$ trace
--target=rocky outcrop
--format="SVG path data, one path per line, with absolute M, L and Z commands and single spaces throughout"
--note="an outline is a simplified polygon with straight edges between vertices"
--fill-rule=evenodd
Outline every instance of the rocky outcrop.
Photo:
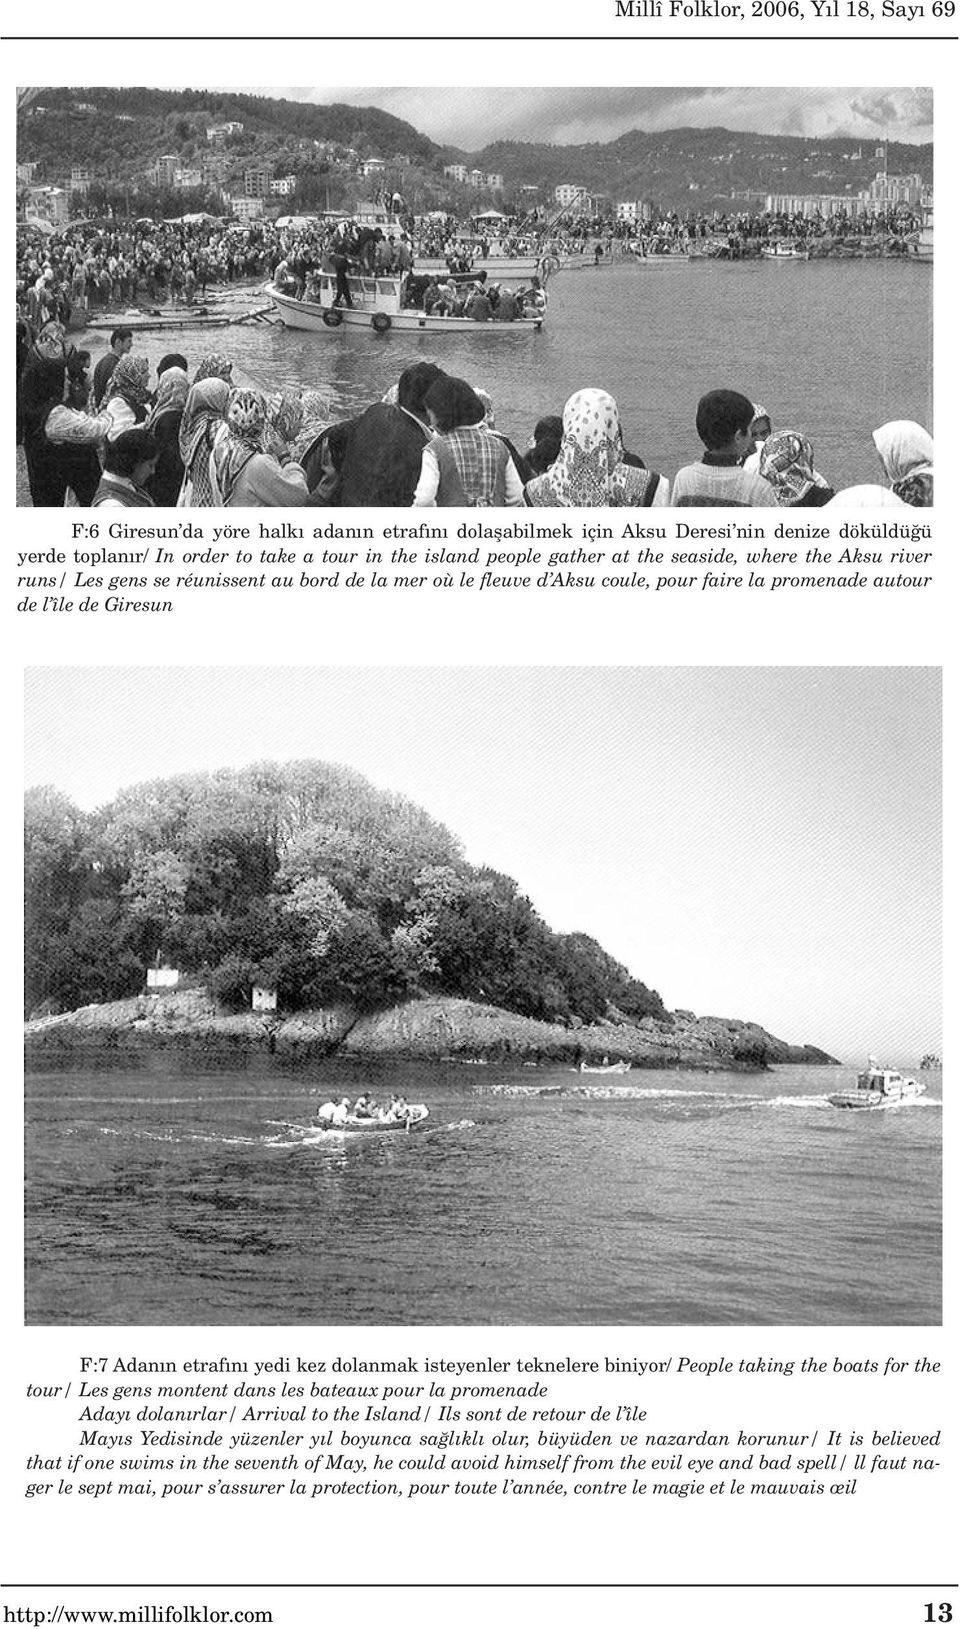
M 621 1019 L 576 1027 L 545 1023 L 489 1006 L 455 998 L 424 998 L 364 1016 L 348 1005 L 278 1016 L 223 1013 L 205 991 L 191 990 L 85 1007 L 71 1013 L 28 1021 L 25 1027 L 28 1056 L 109 1048 L 135 1051 L 168 1048 L 212 1053 L 264 1051 L 295 1062 L 339 1052 L 357 1058 L 545 1062 L 628 1060 L 636 1067 L 753 1068 L 784 1062 L 832 1063 L 836 1061 L 815 1047 L 793 1047 L 753 1023 L 679 1011 L 660 1020 L 648 1017 L 635 1024 Z

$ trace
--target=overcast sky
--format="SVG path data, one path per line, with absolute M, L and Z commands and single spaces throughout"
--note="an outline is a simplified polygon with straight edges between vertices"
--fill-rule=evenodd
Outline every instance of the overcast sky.
M 940 1051 L 940 817 L 939 676 L 933 668 L 34 668 L 26 681 L 26 785 L 55 784 L 86 809 L 107 802 L 119 788 L 152 778 L 272 759 L 318 758 L 349 764 L 382 788 L 405 793 L 462 839 L 469 860 L 513 875 L 553 929 L 588 932 L 673 1007 L 758 1021 L 789 1042 L 812 1042 L 853 1063 L 870 1050 L 915 1068 L 923 1051 Z
M 253 87 L 254 93 L 322 103 L 337 102 L 375 106 L 406 120 L 437 142 L 476 150 L 500 138 L 568 144 L 610 140 L 634 127 L 650 131 L 686 126 L 721 125 L 731 129 L 806 136 L 843 135 L 921 143 L 933 140 L 933 92 L 925 88 L 727 88 L 451 88 L 345 87 L 266 89 Z

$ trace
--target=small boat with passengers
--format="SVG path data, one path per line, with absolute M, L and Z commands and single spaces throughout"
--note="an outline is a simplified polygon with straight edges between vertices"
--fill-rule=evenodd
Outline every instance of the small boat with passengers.
M 579 1069 L 581 1073 L 608 1075 L 621 1075 L 630 1071 L 631 1063 L 627 1060 L 619 1060 L 611 1064 L 606 1062 L 596 1065 L 589 1064 L 584 1061 L 580 1062 Z
M 872 1057 L 866 1069 L 857 1074 L 855 1086 L 830 1095 L 828 1100 L 834 1107 L 851 1109 L 882 1108 L 917 1099 L 927 1090 L 925 1084 L 910 1077 L 906 1077 L 898 1070 L 880 1067 Z
M 316 1128 L 323 1132 L 377 1134 L 407 1132 L 426 1121 L 430 1111 L 425 1104 L 404 1104 L 365 1113 L 346 1111 L 346 1099 L 343 1104 L 323 1103 L 317 1113 Z
M 439 315 L 404 303 L 405 274 L 350 274 L 347 281 L 353 305 L 338 304 L 335 274 L 321 272 L 315 282 L 316 298 L 302 299 L 269 283 L 265 288 L 284 326 L 315 333 L 345 327 L 362 327 L 382 335 L 392 330 L 503 336 L 540 332 L 544 319 L 543 310 L 532 311 L 511 322 L 481 321 L 469 317 Z

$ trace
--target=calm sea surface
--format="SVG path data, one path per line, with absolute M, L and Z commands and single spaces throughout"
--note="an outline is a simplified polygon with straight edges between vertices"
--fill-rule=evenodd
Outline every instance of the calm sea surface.
M 628 446 L 668 476 L 701 453 L 694 426 L 696 403 L 703 391 L 723 385 L 740 390 L 769 409 L 778 428 L 804 428 L 812 438 L 819 468 L 836 487 L 879 478 L 871 430 L 891 419 L 915 419 L 932 431 L 932 267 L 888 261 L 676 262 L 643 265 L 630 261 L 562 273 L 550 283 L 549 321 L 540 335 L 480 332 L 467 337 L 393 333 L 379 338 L 362 328 L 306 335 L 276 327 L 244 326 L 209 330 L 208 336 L 170 331 L 137 339 L 153 360 L 185 345 L 192 362 L 207 348 L 228 353 L 247 376 L 266 389 L 297 386 L 322 392 L 332 417 L 350 414 L 377 399 L 414 360 L 431 360 L 489 390 L 496 406 L 498 427 L 525 445 L 539 416 L 561 412 L 568 395 L 585 386 L 601 386 L 616 396 Z M 91 335 L 82 341 L 99 355 L 107 336 Z
M 27 1079 L 26 1305 L 28 1322 L 62 1324 L 589 1324 L 930 1324 L 940 1322 L 941 1097 L 938 1073 L 920 1102 L 884 1111 L 840 1111 L 826 1101 L 850 1071 L 790 1066 L 757 1076 L 642 1071 L 608 1081 L 559 1068 L 328 1064 L 299 1075 L 263 1060 L 221 1069 L 157 1054 L 145 1061 L 45 1067 Z M 286 1123 L 309 1123 L 320 1100 L 365 1087 L 382 1099 L 395 1089 L 430 1106 L 429 1128 L 414 1133 L 307 1138 Z

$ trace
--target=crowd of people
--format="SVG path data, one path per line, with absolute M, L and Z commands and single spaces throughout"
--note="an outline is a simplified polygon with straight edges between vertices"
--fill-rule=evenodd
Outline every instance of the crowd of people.
M 17 310 L 36 328 L 50 319 L 68 323 L 72 312 L 123 309 L 138 302 L 154 306 L 202 301 L 212 286 L 280 276 L 303 298 L 311 275 L 343 256 L 351 267 L 368 272 L 415 272 L 417 263 L 441 258 L 452 274 L 481 271 L 489 253 L 538 257 L 545 266 L 566 256 L 593 255 L 599 263 L 627 250 L 644 256 L 696 252 L 707 244 L 720 245 L 735 259 L 758 253 L 770 240 L 785 239 L 808 247 L 828 240 L 909 243 L 923 224 L 916 210 L 903 205 L 850 214 L 840 209 L 829 215 L 773 212 L 656 212 L 640 223 L 604 217 L 505 227 L 495 239 L 483 230 L 468 233 L 450 216 L 392 218 L 387 226 L 370 226 L 346 219 L 221 220 L 206 216 L 185 219 L 78 222 L 52 232 L 26 223 L 17 227 Z
M 737 390 L 713 389 L 700 398 L 695 421 L 703 456 L 670 476 L 652 470 L 626 443 L 616 400 L 601 388 L 578 389 L 559 412 L 541 417 L 522 451 L 497 428 L 493 404 L 485 391 L 429 362 L 409 365 L 384 397 L 353 417 L 325 424 L 307 420 L 301 393 L 266 393 L 234 384 L 232 362 L 220 353 L 207 352 L 192 368 L 185 354 L 173 352 L 159 360 L 154 378 L 129 329 L 118 327 L 90 380 L 90 354 L 71 346 L 61 323 L 51 320 L 24 342 L 18 358 L 17 418 L 33 506 L 190 507 L 710 507 L 931 506 L 933 499 L 933 440 L 919 424 L 898 420 L 879 427 L 873 435 L 882 480 L 837 492 L 815 465 L 812 442 L 801 428 L 776 425 L 764 407 Z

